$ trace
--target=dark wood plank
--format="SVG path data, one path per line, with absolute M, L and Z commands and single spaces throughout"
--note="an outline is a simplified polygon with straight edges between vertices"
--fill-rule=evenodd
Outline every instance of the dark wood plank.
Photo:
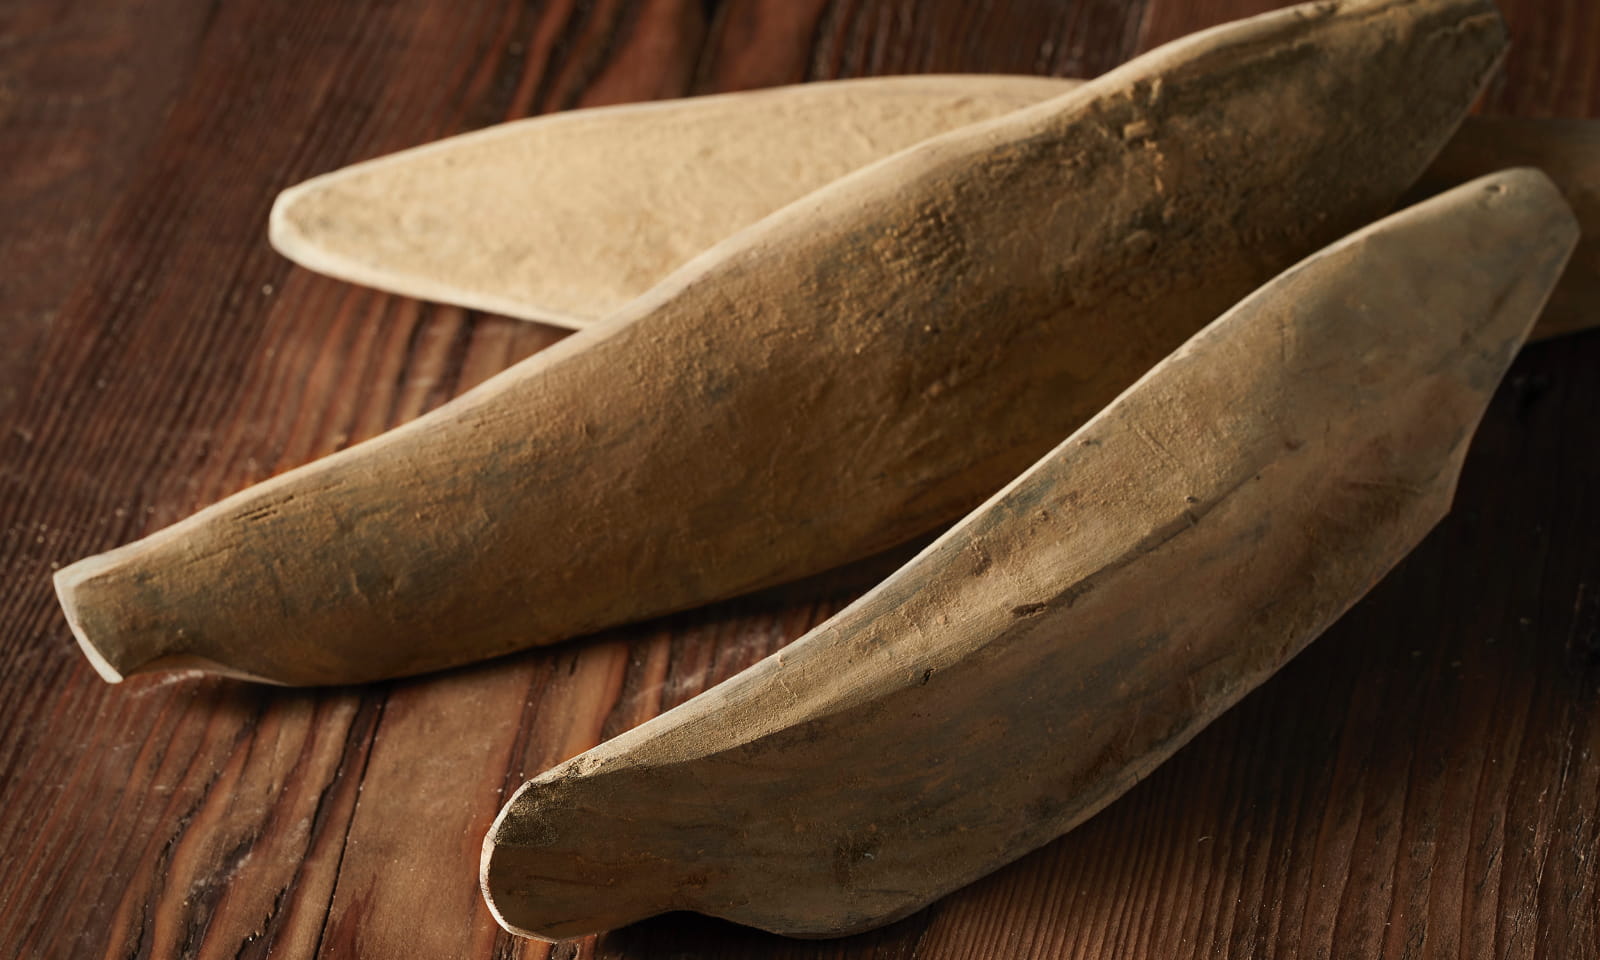
M 264 246 L 264 216 L 276 189 L 316 172 L 460 130 L 532 112 L 847 75 L 960 70 L 1093 75 L 1152 43 L 1274 4 L 1265 0 L 554 0 L 544 3 L 353 0 L 339 4 L 81 1 L 70 6 L 7 0 L 0 56 L 0 210 L 27 229 L 0 233 L 0 276 L 38 273 L 37 288 L 0 287 L 8 321 L 19 302 L 54 319 L 0 326 L 0 388 L 14 391 L 13 430 L 0 437 L 0 674 L 0 940 L 20 956 L 203 957 L 1106 957 L 1400 956 L 1600 957 L 1600 722 L 1593 707 L 1600 680 L 1600 511 L 1592 495 L 1600 452 L 1590 441 L 1600 408 L 1600 335 L 1574 337 L 1527 350 L 1483 425 L 1452 518 L 1312 650 L 1124 799 L 1078 831 L 913 917 L 873 934 L 830 943 L 792 942 L 694 916 L 669 916 L 551 950 L 501 935 L 476 897 L 476 848 L 501 799 L 526 777 L 691 696 L 793 639 L 883 575 L 893 558 L 718 606 L 453 673 L 357 690 L 286 691 L 193 677 L 104 686 L 78 657 L 47 588 L 50 568 L 164 525 L 232 490 L 405 421 L 560 337 L 555 330 L 379 295 L 292 269 Z M 1600 108 L 1600 12 L 1581 0 L 1505 0 L 1517 44 L 1485 108 L 1534 115 L 1590 115 Z M 70 109 L 8 95 L 82 88 L 88 70 L 51 74 L 67 61 L 139 67 Z
M 0 5 L 0 226 L 0 305 L 6 349 L 0 351 L 0 428 L 7 428 L 43 336 L 79 276 L 89 267 L 95 237 L 127 174 L 155 137 L 195 55 L 208 10 L 192 0 L 134 0 L 118 4 L 45 4 L 8 0 Z

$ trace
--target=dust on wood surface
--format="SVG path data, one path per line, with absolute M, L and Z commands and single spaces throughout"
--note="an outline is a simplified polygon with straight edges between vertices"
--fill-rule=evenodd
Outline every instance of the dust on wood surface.
M 1309 651 L 1110 809 L 1063 839 L 885 930 L 835 943 L 791 941 L 677 914 L 555 949 L 500 934 L 473 885 L 479 842 L 504 795 L 529 776 L 694 694 L 796 637 L 893 567 L 886 562 L 481 667 L 364 689 L 285 691 L 214 680 L 102 682 L 77 652 L 49 591 L 50 568 L 165 525 L 224 494 L 410 418 L 562 336 L 546 328 L 379 295 L 294 269 L 266 247 L 265 216 L 276 190 L 317 172 L 493 122 L 554 109 L 875 73 L 972 71 L 1092 75 L 1173 36 L 1276 4 L 1259 0 L 1088 2 L 633 2 L 310 4 L 92 1 L 72 8 L 37 2 L 9 9 L 0 59 L 0 209 L 11 212 L 0 248 L 0 762 L 0 941 L 21 956 L 795 957 L 1600 956 L 1600 553 L 1600 507 L 1591 491 L 1600 469 L 1600 334 L 1531 346 L 1516 363 L 1472 447 L 1455 512 L 1399 569 Z M 1529 116 L 1600 115 L 1600 10 L 1566 0 L 1502 0 L 1515 45 L 1484 109 Z

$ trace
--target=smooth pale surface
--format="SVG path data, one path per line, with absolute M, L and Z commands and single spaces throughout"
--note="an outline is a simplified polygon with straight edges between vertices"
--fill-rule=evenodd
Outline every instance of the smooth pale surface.
M 485 840 L 482 887 L 497 918 L 512 932 L 554 940 L 587 934 L 669 910 L 692 909 L 788 935 L 839 936 L 890 922 L 1050 841 L 1121 795 L 1331 624 L 1412 548 L 1448 510 L 1464 453 L 1486 405 L 1554 283 L 1578 233 L 1558 190 L 1538 171 L 1516 170 L 1473 182 L 1358 232 L 1285 272 L 1190 340 L 1064 442 L 862 599 L 786 648 L 712 690 L 529 781 L 506 806 Z
M 834 179 L 926 138 L 1056 96 L 1082 82 L 1076 79 L 997 75 L 932 75 L 855 79 L 574 111 L 502 124 L 330 172 L 284 191 L 272 211 L 269 236 L 280 253 L 313 270 L 400 294 L 569 327 L 595 324 L 705 249 Z M 1469 118 L 1422 180 L 1423 196 L 1508 166 L 1537 166 L 1554 178 L 1583 224 L 1585 238 L 1532 336 L 1537 339 L 1600 323 L 1600 122 Z
M 934 75 L 811 83 L 750 92 L 580 110 L 503 124 L 344 168 L 297 185 L 280 195 L 270 218 L 270 241 L 284 256 L 329 275 L 413 296 L 571 327 L 593 324 L 642 293 L 689 259 L 773 211 L 869 163 L 943 132 L 1028 106 L 1070 90 L 1077 81 L 1033 77 Z

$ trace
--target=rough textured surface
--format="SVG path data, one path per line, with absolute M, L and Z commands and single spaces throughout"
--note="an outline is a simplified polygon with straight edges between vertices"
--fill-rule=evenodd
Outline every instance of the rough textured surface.
M 520 121 L 430 144 L 319 176 L 284 192 L 274 205 L 270 229 L 275 248 L 313 270 L 398 293 L 578 328 L 597 323 L 701 252 L 830 181 L 923 139 L 1059 95 L 1082 82 L 1068 79 L 974 75 L 927 77 L 915 75 L 800 85 L 769 90 L 582 111 Z M 1576 120 L 1539 121 L 1469 118 L 1420 181 L 1427 195 L 1500 169 L 1534 165 L 1554 177 L 1577 212 L 1587 239 L 1531 337 L 1538 340 L 1600 322 L 1600 123 Z
M 0 135 L 0 187 L 25 190 L 14 171 L 60 174 L 30 212 L 11 220 L 0 280 L 0 358 L 27 354 L 17 407 L 0 412 L 0 944 L 35 958 L 411 957 L 420 960 L 992 960 L 1259 960 L 1263 957 L 1600 959 L 1600 552 L 1600 445 L 1580 442 L 1600 419 L 1600 336 L 1584 334 L 1523 350 L 1473 441 L 1454 510 L 1408 559 L 1322 638 L 1118 802 L 1059 840 L 895 925 L 845 940 L 801 942 L 683 913 L 554 947 L 501 932 L 476 889 L 480 841 L 506 796 L 525 779 L 668 708 L 783 646 L 894 568 L 826 578 L 445 674 L 357 689 L 293 690 L 212 678 L 100 680 L 77 650 L 50 591 L 50 568 L 154 530 L 236 489 L 417 415 L 561 336 L 550 328 L 383 296 L 292 268 L 267 247 L 261 224 L 282 185 L 389 151 L 530 112 L 860 74 L 984 71 L 1094 75 L 1153 43 L 1270 5 L 1270 0 L 963 0 L 499 2 L 463 10 L 455 0 L 163 3 L 164 10 L 84 0 L 4 8 L 27 41 L 0 47 L 8 136 Z M 1482 109 L 1539 118 L 1600 113 L 1600 7 L 1558 0 L 1502 0 L 1515 41 Z M 21 274 L 59 297 L 49 326 L 11 324 Z M 62 239 L 70 255 L 22 256 L 30 237 Z M 95 213 L 65 238 L 51 224 L 77 207 Z M 126 49 L 158 54 L 151 69 L 118 70 Z M 115 180 L 72 165 L 85 155 L 124 172 Z M 109 114 L 141 134 L 129 141 L 98 122 Z
M 139 670 L 198 667 L 287 684 L 344 683 L 444 668 L 703 603 L 826 570 L 903 542 L 967 511 L 1069 433 L 1185 338 L 1287 264 L 1387 210 L 1454 131 L 1503 51 L 1503 27 L 1488 0 L 1381 0 L 1296 7 L 1173 42 L 1059 98 L 930 140 L 833 183 L 707 252 L 613 317 L 389 434 L 249 489 L 151 537 L 58 571 L 55 585 L 75 635 L 108 680 Z
M 1201 332 L 1040 461 L 850 608 L 760 664 L 689 702 L 530 781 L 509 803 L 484 842 L 483 885 L 496 916 L 513 931 L 554 940 L 593 933 L 674 909 L 696 910 L 787 935 L 836 937 L 888 923 L 1044 844 L 1119 797 L 1327 627 L 1423 538 L 1448 509 L 1467 444 L 1496 386 L 1548 296 L 1579 234 L 1573 215 L 1548 177 L 1525 168 L 1474 181 L 1376 224 L 1291 268 Z

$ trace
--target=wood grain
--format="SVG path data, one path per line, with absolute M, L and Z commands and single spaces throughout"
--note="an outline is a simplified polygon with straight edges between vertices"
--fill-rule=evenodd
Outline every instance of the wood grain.
M 523 778 L 677 703 L 791 640 L 872 582 L 889 561 L 494 664 L 365 690 L 283 691 L 208 679 L 104 686 L 77 654 L 48 589 L 51 566 L 127 541 L 240 487 L 408 419 L 560 337 L 558 331 L 373 294 L 292 269 L 265 246 L 265 216 L 275 191 L 319 171 L 502 119 L 561 108 L 846 75 L 950 69 L 1092 75 L 1156 41 L 1259 8 L 1262 0 L 765 0 L 554 0 L 544 3 L 355 0 L 320 4 L 5 0 L 0 30 L 0 387 L 17 398 L 0 423 L 0 944 L 28 957 L 1318 957 L 1323 956 L 1600 958 L 1600 505 L 1592 493 L 1600 468 L 1600 335 L 1536 345 L 1519 360 L 1474 445 L 1453 517 L 1336 628 L 1126 798 L 1069 836 L 891 928 L 841 942 L 791 942 L 691 916 L 671 916 L 551 950 L 500 935 L 473 888 L 478 842 L 502 796 Z M 1600 12 L 1581 0 L 1502 0 L 1516 44 L 1485 108 L 1534 116 L 1600 113 Z M 102 96 L 65 104 L 29 94 L 90 89 L 100 63 L 130 67 Z
M 0 256 L 5 350 L 0 352 L 0 426 L 18 401 L 27 370 L 43 337 L 81 271 L 86 268 L 100 226 L 129 173 L 154 138 L 164 114 L 178 94 L 205 19 L 205 6 L 188 0 L 131 0 L 125 3 L 71 4 L 0 2 L 0 152 L 5 160 L 0 192 Z M 158 33 L 147 28 L 152 21 L 164 25 Z

